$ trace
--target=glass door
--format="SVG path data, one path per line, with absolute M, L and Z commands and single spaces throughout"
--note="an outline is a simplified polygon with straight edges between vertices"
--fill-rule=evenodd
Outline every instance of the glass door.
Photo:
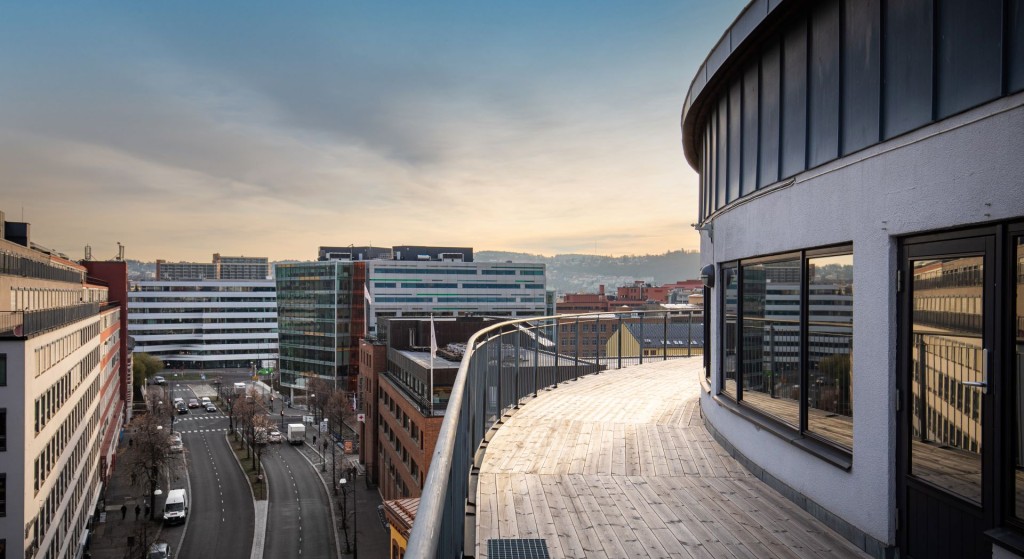
M 991 553 L 983 532 L 993 526 L 993 455 L 992 414 L 995 383 L 991 383 L 994 315 L 995 236 L 987 235 L 904 245 L 902 268 L 906 293 L 903 303 L 901 388 L 905 396 L 901 401 L 901 533 L 904 549 L 909 557 L 969 557 Z

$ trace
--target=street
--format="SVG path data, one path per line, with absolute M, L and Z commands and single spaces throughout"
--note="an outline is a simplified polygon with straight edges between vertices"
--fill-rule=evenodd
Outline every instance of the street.
M 327 559 L 337 557 L 334 531 L 332 530 L 331 503 L 322 482 L 311 470 L 310 463 L 291 445 L 284 443 L 270 446 L 263 454 L 263 462 L 269 485 L 270 495 L 265 552 L 264 558 L 301 557 L 311 559 Z

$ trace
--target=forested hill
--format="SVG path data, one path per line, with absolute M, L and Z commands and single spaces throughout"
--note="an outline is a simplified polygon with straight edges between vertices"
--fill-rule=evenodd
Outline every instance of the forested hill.
M 616 287 L 630 283 L 635 280 L 642 280 L 657 284 L 671 283 L 680 280 L 697 278 L 699 274 L 699 252 L 678 250 L 656 255 L 635 255 L 615 257 L 580 254 L 564 254 L 549 257 L 524 253 L 493 251 L 475 251 L 474 260 L 485 262 L 539 262 L 547 265 L 548 286 L 555 289 L 560 293 L 573 292 L 596 292 L 599 285 L 604 284 L 612 294 Z

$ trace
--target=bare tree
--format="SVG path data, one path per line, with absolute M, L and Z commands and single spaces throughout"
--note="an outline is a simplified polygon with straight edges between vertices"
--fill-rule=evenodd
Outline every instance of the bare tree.
M 155 495 L 160 479 L 161 472 L 174 473 L 182 462 L 175 460 L 175 455 L 170 452 L 170 437 L 169 430 L 164 428 L 160 406 L 156 406 L 153 412 L 136 416 L 130 424 L 130 444 L 132 451 L 127 454 L 127 468 L 130 474 L 131 486 L 145 486 L 149 492 L 151 514 L 156 508 Z M 164 406 L 170 405 L 164 402 Z
M 314 416 L 318 419 L 325 417 L 324 412 L 331 395 L 334 391 L 334 385 L 323 379 L 318 377 L 310 377 L 307 381 L 307 404 L 310 410 L 314 412 Z

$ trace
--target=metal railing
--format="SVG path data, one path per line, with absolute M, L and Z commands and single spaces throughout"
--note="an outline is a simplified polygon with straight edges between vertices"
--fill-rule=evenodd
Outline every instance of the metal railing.
M 74 305 L 34 311 L 8 311 L 0 312 L 0 336 L 29 337 L 39 333 L 54 329 L 94 316 L 99 313 L 100 304 L 95 302 Z
M 504 322 L 479 331 L 470 339 L 449 396 L 447 409 L 433 454 L 405 556 L 409 558 L 460 558 L 475 555 L 475 505 L 476 477 L 488 442 L 507 415 L 520 407 L 524 399 L 537 396 L 539 391 L 574 381 L 584 375 L 647 362 L 702 355 L 703 349 L 703 313 L 699 311 L 642 311 L 623 313 L 601 313 L 524 319 Z
M 82 283 L 85 277 L 83 272 L 57 266 L 38 260 L 31 259 L 20 255 L 0 250 L 0 274 L 35 278 L 39 279 L 52 280 L 74 283 Z

